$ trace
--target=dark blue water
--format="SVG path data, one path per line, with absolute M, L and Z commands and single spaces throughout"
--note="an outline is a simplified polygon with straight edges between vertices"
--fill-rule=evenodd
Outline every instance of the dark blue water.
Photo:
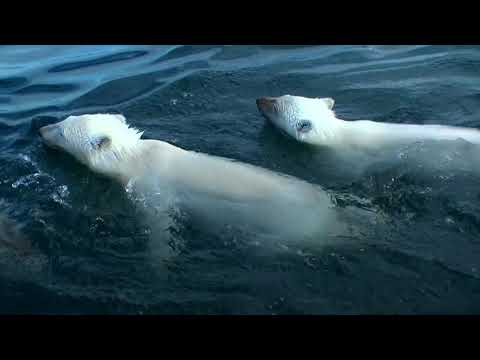
M 329 153 L 290 141 L 267 124 L 256 109 L 255 98 L 287 94 L 335 98 L 337 115 L 342 118 L 407 123 L 436 123 L 480 128 L 480 48 L 461 46 L 148 46 L 0 46 L 0 313 L 99 314 L 448 314 L 480 313 L 480 173 L 479 148 L 462 141 L 445 144 L 417 144 L 366 159 L 339 159 Z M 354 220 L 352 236 L 308 246 L 286 240 L 275 247 L 257 242 L 254 234 L 215 232 L 193 226 L 187 219 L 180 219 L 171 247 L 176 255 L 165 260 L 151 255 L 152 235 L 123 189 L 112 181 L 99 177 L 65 155 L 44 148 L 37 134 L 39 126 L 61 120 L 71 114 L 112 111 L 123 113 L 134 126 L 145 131 L 145 137 L 164 140 L 187 149 L 232 158 L 302 178 L 325 188 L 345 206 L 368 208 L 379 220 L 377 225 Z

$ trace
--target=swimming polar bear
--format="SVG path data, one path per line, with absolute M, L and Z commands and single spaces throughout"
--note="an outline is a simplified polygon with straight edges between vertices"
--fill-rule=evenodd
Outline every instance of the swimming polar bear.
M 256 99 L 257 107 L 262 115 L 285 134 L 300 142 L 332 148 L 377 150 L 381 147 L 403 145 L 424 140 L 453 140 L 462 139 L 475 144 L 480 144 L 480 131 L 476 129 L 438 125 L 422 125 L 385 123 L 366 120 L 348 121 L 337 118 L 333 110 L 335 101 L 331 98 L 310 98 L 297 96 L 285 95 L 278 97 L 267 97 Z
M 135 189 L 149 197 L 155 194 L 180 200 L 190 210 L 201 218 L 210 222 L 231 223 L 251 225 L 265 231 L 288 236 L 316 234 L 321 229 L 332 223 L 333 205 L 331 197 L 320 187 L 290 176 L 284 175 L 255 166 L 220 157 L 185 150 L 163 141 L 140 139 L 143 133 L 129 126 L 124 116 L 116 114 L 87 114 L 78 116 L 70 116 L 58 123 L 45 126 L 38 130 L 45 144 L 68 153 L 95 172 L 118 181 L 128 189 L 133 183 Z

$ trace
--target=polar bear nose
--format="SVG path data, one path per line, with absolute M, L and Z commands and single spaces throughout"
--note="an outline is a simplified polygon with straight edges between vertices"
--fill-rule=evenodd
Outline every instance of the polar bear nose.
M 61 139 L 61 132 L 59 128 L 56 124 L 50 124 L 52 125 L 47 125 L 40 128 L 39 131 L 41 137 L 44 142 L 48 145 L 52 147 L 59 145 L 57 144 Z
M 55 130 L 53 125 L 47 125 L 42 127 L 38 130 L 43 139 L 44 138 L 48 137 L 48 134 Z
M 276 99 L 271 97 L 261 97 L 263 98 L 258 98 L 256 101 L 257 106 L 260 111 L 272 111 L 276 102 Z

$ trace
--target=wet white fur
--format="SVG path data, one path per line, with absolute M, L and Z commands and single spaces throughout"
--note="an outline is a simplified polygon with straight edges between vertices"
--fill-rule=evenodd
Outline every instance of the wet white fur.
M 425 140 L 456 140 L 460 138 L 475 144 L 480 144 L 480 131 L 472 128 L 458 127 L 439 125 L 423 125 L 383 123 L 366 120 L 348 121 L 337 118 L 333 110 L 334 100 L 330 98 L 309 98 L 297 96 L 285 95 L 274 99 L 276 99 L 274 108 L 270 111 L 263 111 L 264 116 L 276 126 L 289 136 L 301 142 L 309 144 L 336 148 L 378 149 L 384 146 L 404 145 L 413 142 Z M 309 121 L 312 127 L 310 131 L 302 132 L 297 130 L 298 121 Z
M 162 141 L 141 139 L 142 132 L 128 126 L 123 116 L 107 114 L 72 116 L 61 122 L 49 126 L 49 131 L 41 133 L 45 142 L 70 154 L 94 171 L 119 181 L 124 185 L 134 182 L 142 188 L 142 192 L 151 189 L 172 189 L 176 192 L 188 193 L 191 207 L 199 214 L 207 218 L 227 218 L 226 222 L 232 221 L 250 223 L 273 229 L 278 229 L 280 233 L 311 234 L 329 222 L 328 217 L 332 204 L 329 196 L 320 188 L 295 178 L 279 174 L 265 169 L 223 158 L 185 150 Z

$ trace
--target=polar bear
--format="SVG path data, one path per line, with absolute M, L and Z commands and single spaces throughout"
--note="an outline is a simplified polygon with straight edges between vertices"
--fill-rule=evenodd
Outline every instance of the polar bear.
M 39 131 L 44 143 L 50 147 L 59 149 L 71 155 L 95 172 L 115 180 L 127 187 L 134 184 L 135 190 L 147 195 L 158 194 L 163 198 L 168 197 L 177 199 L 203 221 L 226 223 L 239 223 L 266 231 L 289 236 L 314 234 L 327 225 L 332 223 L 333 203 L 330 195 L 320 187 L 290 176 L 281 174 L 255 166 L 220 157 L 185 150 L 164 141 L 141 139 L 143 133 L 128 125 L 124 116 L 117 114 L 85 114 L 78 116 L 70 116 L 60 122 L 42 127 Z
M 453 140 L 462 139 L 475 144 L 480 144 L 480 131 L 472 128 L 456 127 L 440 125 L 429 125 L 397 124 L 377 122 L 367 120 L 347 121 L 337 118 L 333 110 L 335 101 L 331 98 L 310 98 L 298 96 L 285 95 L 278 97 L 264 97 L 256 100 L 257 106 L 261 114 L 276 127 L 288 136 L 300 142 L 329 148 L 377 150 L 388 146 L 407 145 L 411 143 L 426 140 Z

